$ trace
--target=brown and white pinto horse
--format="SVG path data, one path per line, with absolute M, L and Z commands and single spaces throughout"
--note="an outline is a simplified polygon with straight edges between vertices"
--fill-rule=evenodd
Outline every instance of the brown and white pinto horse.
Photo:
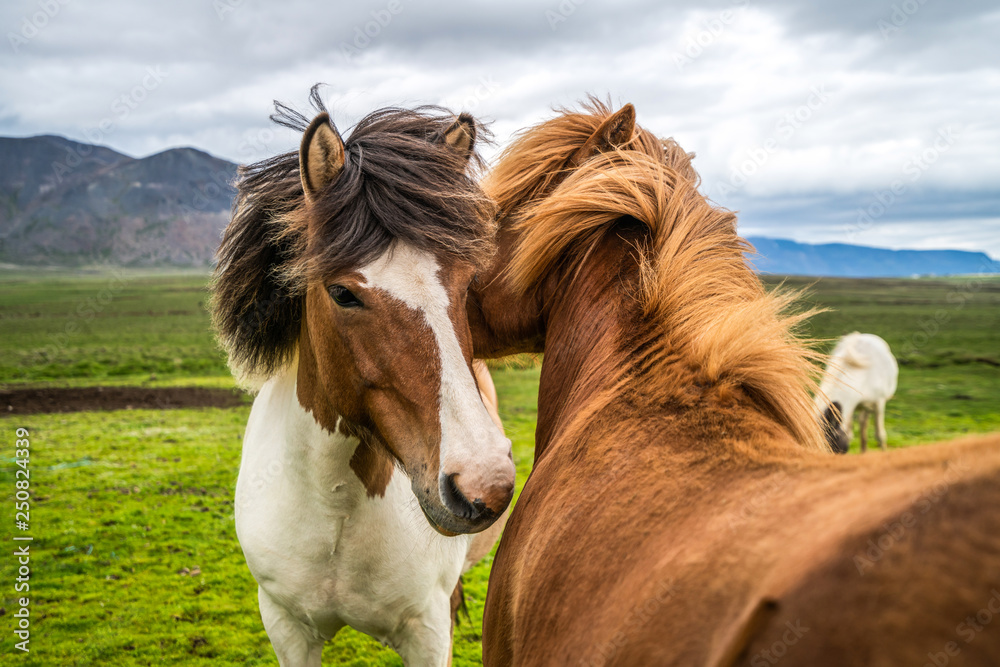
M 466 170 L 474 154 L 475 122 L 467 115 L 455 117 L 438 109 L 383 109 L 363 118 L 346 141 L 340 138 L 314 88 L 312 98 L 320 113 L 312 122 L 279 104 L 276 121 L 304 132 L 300 150 L 243 168 L 233 216 L 222 243 L 214 287 L 215 322 L 235 373 L 262 383 L 247 424 L 235 504 L 236 530 L 249 567 L 258 583 L 262 619 L 281 664 L 319 666 L 323 644 L 347 624 L 394 647 L 409 665 L 445 665 L 450 662 L 452 605 L 461 572 L 490 548 L 497 532 L 485 531 L 504 514 L 515 482 L 510 442 L 503 434 L 494 405 L 484 406 L 480 388 L 496 403 L 491 381 L 481 361 L 474 374 L 465 299 L 472 276 L 491 250 L 493 231 L 490 205 Z
M 543 351 L 534 467 L 507 525 L 492 568 L 484 620 L 484 665 L 589 665 L 836 665 L 1000 665 L 1000 437 L 991 436 L 867 457 L 834 457 L 826 450 L 810 404 L 811 355 L 791 330 L 804 316 L 786 314 L 790 296 L 766 292 L 743 258 L 748 246 L 737 234 L 734 214 L 713 206 L 699 193 L 689 154 L 636 126 L 631 105 L 615 113 L 594 101 L 583 114 L 566 112 L 523 133 L 502 155 L 484 187 L 500 208 L 499 253 L 474 286 L 469 311 L 476 356 Z

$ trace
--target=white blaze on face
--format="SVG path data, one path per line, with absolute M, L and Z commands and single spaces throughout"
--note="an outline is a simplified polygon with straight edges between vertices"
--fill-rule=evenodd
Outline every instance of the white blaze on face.
M 440 472 L 444 474 L 460 474 L 465 480 L 490 483 L 509 465 L 510 442 L 492 420 L 483 402 L 461 349 L 449 311 L 449 297 L 438 276 L 439 266 L 432 254 L 398 242 L 393 249 L 359 271 L 365 278 L 366 286 L 382 290 L 410 307 L 423 313 L 437 343 L 441 369 L 440 393 L 439 397 L 441 438 L 440 449 Z

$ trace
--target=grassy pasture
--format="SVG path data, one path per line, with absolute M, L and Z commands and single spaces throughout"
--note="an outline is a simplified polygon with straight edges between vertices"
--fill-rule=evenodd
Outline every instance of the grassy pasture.
M 230 384 L 223 354 L 214 346 L 207 309 L 207 275 L 187 273 L 157 274 L 124 271 L 88 274 L 60 273 L 39 278 L 35 275 L 8 271 L 0 273 L 0 386 L 33 383 L 56 383 L 60 385 L 131 384 L 174 378 L 207 377 L 220 378 Z
M 256 585 L 244 563 L 233 525 L 233 492 L 239 464 L 241 440 L 249 407 L 226 410 L 128 411 L 2 418 L 9 445 L 0 478 L 7 507 L 13 508 L 14 471 L 11 461 L 15 427 L 26 426 L 31 432 L 32 531 L 32 652 L 16 664 L 59 665 L 117 664 L 268 665 L 277 664 L 257 612 Z M 537 368 L 501 372 L 496 381 L 506 400 L 501 412 L 514 443 L 520 484 L 530 469 L 534 422 L 532 387 L 537 385 Z M 480 665 L 480 631 L 489 567 L 486 561 L 464 577 L 470 619 L 461 621 L 456 633 L 455 665 Z M 324 652 L 324 665 L 401 665 L 395 653 L 360 633 L 344 629 Z M 6 662 L 14 644 L 9 613 L 18 608 L 12 586 L 5 586 L 0 605 L 6 609 L 1 664 Z M 16 565 L 11 557 L 1 557 L 5 581 L 13 581 Z M 6 511 L 5 540 L 12 545 L 13 511 Z
M 255 585 L 246 568 L 234 533 L 232 499 L 248 407 L 223 410 L 131 411 L 0 417 L 6 444 L 0 465 L 0 494 L 6 502 L 4 540 L 13 545 L 14 430 L 22 425 L 31 431 L 32 653 L 14 656 L 11 613 L 16 609 L 15 560 L 9 555 L 0 557 L 3 579 L 0 663 L 33 665 L 144 664 L 277 664 L 257 614 Z M 42 384 L 87 386 L 100 384 L 232 386 L 223 361 L 210 336 L 205 275 L 54 275 L 43 278 L 0 272 L 0 388 Z M 890 446 L 904 446 L 1000 428 L 1000 280 L 958 280 L 786 281 L 792 287 L 812 286 L 805 303 L 834 309 L 815 317 L 803 333 L 818 338 L 834 338 L 854 330 L 877 333 L 887 340 L 901 361 L 900 387 L 887 412 Z M 519 484 L 523 484 L 531 465 L 538 369 L 521 365 L 494 368 L 503 419 L 514 444 Z M 490 564 L 486 561 L 465 577 L 470 616 L 456 630 L 455 665 L 480 665 L 479 630 Z M 324 665 L 400 665 L 396 654 L 357 632 L 344 631 L 324 650 Z
M 827 341 L 819 347 L 829 353 L 838 338 L 853 331 L 877 334 L 886 340 L 899 362 L 900 372 L 897 393 L 887 405 L 886 422 L 890 446 L 903 446 L 951 438 L 964 433 L 1000 431 L 1000 278 L 958 277 L 938 280 L 824 279 L 820 281 L 794 278 L 782 281 L 786 287 L 809 289 L 804 304 L 829 310 L 813 317 L 802 332 L 807 336 Z M 856 438 L 851 450 L 857 450 Z

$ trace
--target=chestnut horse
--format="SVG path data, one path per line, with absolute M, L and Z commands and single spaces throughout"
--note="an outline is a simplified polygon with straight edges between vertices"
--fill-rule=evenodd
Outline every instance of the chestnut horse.
M 471 278 L 492 248 L 491 206 L 466 170 L 474 155 L 475 123 L 467 114 L 457 118 L 436 108 L 379 110 L 362 119 L 345 142 L 332 124 L 314 88 L 312 98 L 320 113 L 312 122 L 280 104 L 275 121 L 304 131 L 300 150 L 243 168 L 231 223 L 225 233 L 214 285 L 215 322 L 234 371 L 248 382 L 262 383 L 247 424 L 235 503 L 236 530 L 250 570 L 258 583 L 261 617 L 281 664 L 319 666 L 324 642 L 347 624 L 394 647 L 408 664 L 443 665 L 450 663 L 453 602 L 463 567 L 489 550 L 497 532 L 474 538 L 504 514 L 515 486 L 511 444 L 500 429 L 494 406 L 485 407 L 474 375 L 464 301 Z M 484 392 L 494 391 L 484 365 L 477 372 Z
M 566 112 L 525 132 L 506 149 L 483 186 L 500 210 L 499 253 L 474 285 L 468 310 L 477 357 L 542 351 L 534 467 L 508 523 L 492 567 L 484 619 L 484 665 L 773 665 L 847 665 L 1000 664 L 1000 436 L 977 437 L 946 445 L 897 450 L 878 458 L 832 457 L 815 422 L 809 391 L 815 375 L 811 355 L 792 330 L 805 314 L 789 315 L 790 295 L 766 291 L 743 258 L 749 247 L 737 234 L 735 216 L 700 196 L 690 154 L 636 126 L 630 104 L 616 113 L 594 101 L 581 113 Z

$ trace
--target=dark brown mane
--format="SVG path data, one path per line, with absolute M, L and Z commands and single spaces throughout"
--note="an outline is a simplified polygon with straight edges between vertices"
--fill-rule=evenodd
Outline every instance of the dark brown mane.
M 295 150 L 240 168 L 231 220 L 219 250 L 213 286 L 214 323 L 234 369 L 245 377 L 270 375 L 290 359 L 296 348 L 305 282 L 312 276 L 325 276 L 368 263 L 400 241 L 431 252 L 481 262 L 492 252 L 492 207 L 469 172 L 466 160 L 440 141 L 443 132 L 455 121 L 455 115 L 444 108 L 426 106 L 415 109 L 387 108 L 374 111 L 359 122 L 344 142 L 345 164 L 339 178 L 315 201 L 307 215 L 299 168 L 299 154 Z M 310 119 L 277 101 L 273 122 L 304 132 Z M 309 98 L 318 112 L 326 110 L 315 86 Z M 477 167 L 481 164 L 477 155 L 471 162 Z M 310 220 L 326 222 L 310 225 Z
M 528 292 L 555 268 L 569 275 L 595 244 L 624 218 L 636 219 L 648 228 L 647 242 L 636 248 L 641 279 L 637 299 L 646 323 L 645 343 L 622 354 L 629 362 L 622 364 L 622 376 L 669 401 L 689 402 L 693 386 L 725 396 L 729 387 L 745 393 L 809 449 L 825 449 L 807 388 L 815 385 L 814 353 L 794 335 L 795 326 L 810 314 L 787 315 L 794 293 L 767 293 L 743 257 L 751 248 L 737 233 L 734 213 L 712 205 L 700 192 L 690 156 L 671 140 L 661 140 L 638 126 L 630 142 L 618 150 L 601 153 L 570 169 L 571 157 L 611 113 L 607 107 L 592 99 L 584 114 L 567 112 L 526 132 L 506 150 L 484 187 L 505 214 L 500 225 L 511 224 L 520 238 L 507 272 L 513 289 Z

